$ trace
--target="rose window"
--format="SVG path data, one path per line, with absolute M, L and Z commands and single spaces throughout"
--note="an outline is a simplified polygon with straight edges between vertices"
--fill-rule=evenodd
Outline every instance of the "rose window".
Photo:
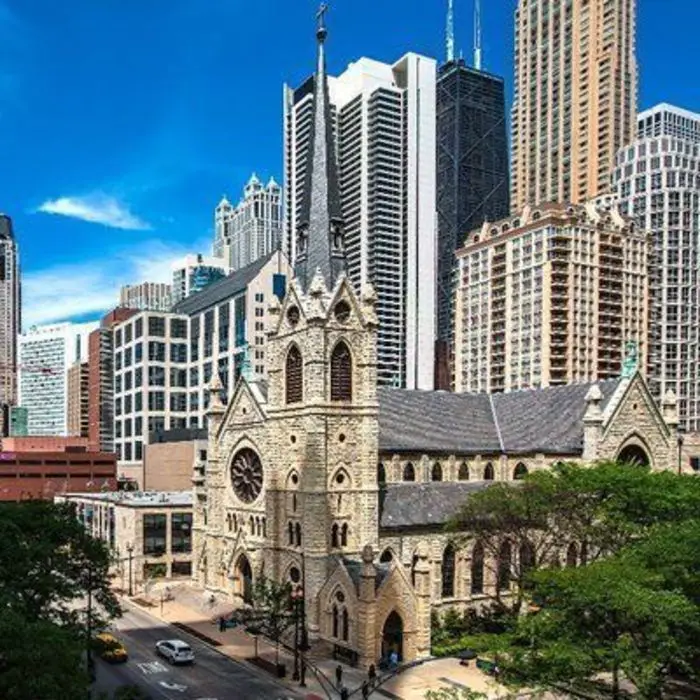
M 233 459 L 231 469 L 231 478 L 234 491 L 237 497 L 242 501 L 246 503 L 251 503 L 258 497 L 262 489 L 263 477 L 263 468 L 259 457 L 256 452 L 248 448 L 244 448 L 237 452 Z

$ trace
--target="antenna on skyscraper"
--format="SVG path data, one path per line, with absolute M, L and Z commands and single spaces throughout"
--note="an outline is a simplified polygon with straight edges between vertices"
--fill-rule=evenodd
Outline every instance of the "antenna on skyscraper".
M 477 70 L 481 70 L 482 57 L 481 36 L 481 4 L 480 0 L 475 0 L 474 19 L 474 66 Z
M 454 61 L 454 9 L 453 0 L 448 0 L 447 24 L 446 27 L 446 59 L 448 63 Z

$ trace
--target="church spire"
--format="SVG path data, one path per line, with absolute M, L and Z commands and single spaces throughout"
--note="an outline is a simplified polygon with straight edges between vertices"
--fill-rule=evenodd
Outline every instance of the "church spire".
M 341 211 L 331 113 L 326 71 L 324 46 L 327 35 L 325 16 L 329 6 L 323 2 L 317 14 L 318 25 L 316 34 L 318 50 L 317 66 L 314 85 L 314 97 L 303 203 L 297 235 L 295 274 L 305 292 L 316 273 L 320 272 L 328 289 L 332 288 L 341 272 L 345 270 L 345 258 L 343 242 L 343 223 Z

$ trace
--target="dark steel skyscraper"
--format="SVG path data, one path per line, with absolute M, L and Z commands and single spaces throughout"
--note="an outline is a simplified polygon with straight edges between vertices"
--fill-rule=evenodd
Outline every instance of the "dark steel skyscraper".
M 504 82 L 500 77 L 469 67 L 461 59 L 449 61 L 440 68 L 437 84 L 437 183 L 438 251 L 437 324 L 438 346 L 436 356 L 436 388 L 450 388 L 449 358 L 452 336 L 454 296 L 455 251 L 463 245 L 466 234 L 482 225 L 485 220 L 498 220 L 509 214 L 508 148 L 506 130 Z
M 17 340 L 21 327 L 20 275 L 18 256 L 18 249 L 10 217 L 0 213 L 0 408 L 17 405 Z M 7 415 L 7 409 L 0 411 L 0 437 L 2 437 Z

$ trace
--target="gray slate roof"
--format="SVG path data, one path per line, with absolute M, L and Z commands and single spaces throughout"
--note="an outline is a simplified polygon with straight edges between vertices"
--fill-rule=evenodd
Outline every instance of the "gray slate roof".
M 277 251 L 274 251 L 251 264 L 232 273 L 225 278 L 210 284 L 174 305 L 172 311 L 176 313 L 192 315 L 202 312 L 228 299 L 245 290 L 248 285 L 258 274 Z
M 390 528 L 435 525 L 442 525 L 451 517 L 456 514 L 469 495 L 482 490 L 496 482 L 490 481 L 472 481 L 468 482 L 429 482 L 425 483 L 409 482 L 387 484 L 381 511 L 380 528 Z
M 359 593 L 360 579 L 361 581 L 362 562 L 344 557 L 342 557 L 342 561 L 356 589 Z M 386 578 L 390 569 L 390 563 L 375 563 L 376 574 L 375 583 L 375 591 L 379 587 Z
M 445 454 L 522 454 L 536 453 L 570 455 L 581 453 L 583 444 L 583 416 L 586 410 L 585 397 L 593 382 L 541 389 L 525 390 L 493 395 L 405 390 L 383 387 L 378 389 L 379 409 L 379 447 L 381 452 L 437 452 Z M 615 379 L 597 382 L 604 397 L 600 408 L 604 409 L 621 380 Z

